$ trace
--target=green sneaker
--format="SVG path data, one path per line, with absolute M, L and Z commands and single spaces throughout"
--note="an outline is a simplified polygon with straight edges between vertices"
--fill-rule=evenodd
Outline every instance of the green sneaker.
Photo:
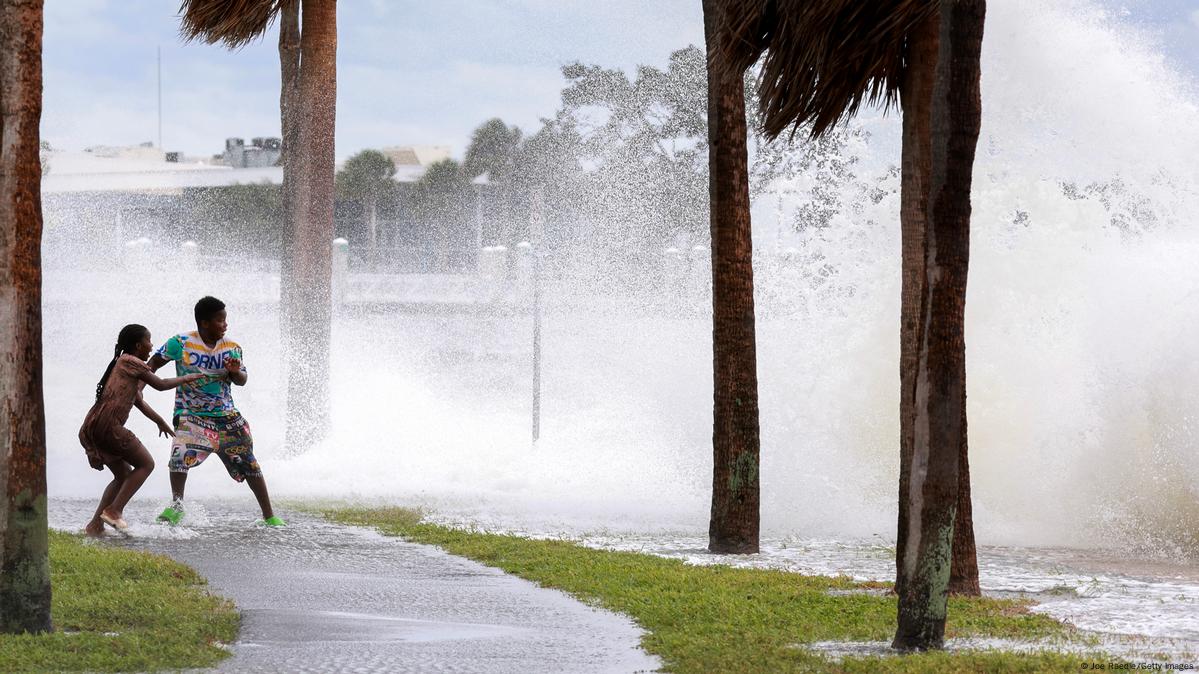
M 181 504 L 176 503 L 168 507 L 157 517 L 157 521 L 166 522 L 173 526 L 178 525 L 182 518 L 184 513 Z
M 287 526 L 284 520 L 277 516 L 273 516 L 263 521 L 264 526 L 276 527 L 280 527 Z

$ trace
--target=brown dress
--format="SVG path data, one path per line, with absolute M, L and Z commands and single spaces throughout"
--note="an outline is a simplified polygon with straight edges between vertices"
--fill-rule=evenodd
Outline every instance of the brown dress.
M 141 377 L 150 370 L 146 363 L 129 354 L 123 354 L 118 359 L 109 376 L 100 399 L 90 409 L 79 432 L 79 439 L 88 457 L 90 465 L 97 470 L 102 470 L 106 463 L 127 459 L 139 448 L 145 449 L 133 433 L 124 427 L 134 403 L 140 398 L 144 382 Z

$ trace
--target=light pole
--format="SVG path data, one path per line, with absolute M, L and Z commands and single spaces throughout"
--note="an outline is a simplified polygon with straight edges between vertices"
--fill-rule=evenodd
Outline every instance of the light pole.
M 530 237 L 532 245 L 533 299 L 533 389 L 532 412 L 532 437 L 534 444 L 538 441 L 540 434 L 541 408 L 541 284 L 540 273 L 541 243 L 544 220 L 542 213 L 542 195 L 539 190 L 532 194 L 532 204 L 530 220 Z
M 476 260 L 478 260 L 483 247 L 483 221 L 482 206 L 483 192 L 485 188 L 489 183 L 489 172 L 485 172 L 472 179 L 471 183 L 475 188 L 475 193 L 476 197 L 475 208 L 476 244 Z M 476 262 L 476 271 L 478 271 L 478 262 Z

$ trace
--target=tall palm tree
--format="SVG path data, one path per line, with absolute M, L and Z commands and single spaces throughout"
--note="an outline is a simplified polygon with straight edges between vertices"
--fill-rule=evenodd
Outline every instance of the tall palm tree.
M 939 15 L 931 14 L 912 28 L 908 45 L 907 65 L 899 88 L 900 104 L 903 111 L 903 138 L 901 154 L 901 252 L 900 401 L 900 463 L 895 592 L 901 595 L 905 578 L 903 572 L 909 521 L 909 496 L 916 408 L 915 387 L 917 364 L 917 327 L 920 321 L 922 284 L 924 276 L 929 179 L 931 168 L 931 107 L 937 55 Z
M 286 353 L 308 355 L 288 358 L 288 405 L 293 412 L 286 444 L 302 451 L 320 440 L 328 425 L 329 410 L 328 389 L 332 307 L 331 303 L 334 175 L 334 138 L 336 91 L 336 0 L 184 0 L 181 8 L 183 36 L 237 48 L 263 35 L 276 18 L 280 19 L 281 94 L 280 99 L 283 140 L 285 235 L 281 285 L 282 325 Z
M 736 47 L 727 40 L 729 0 L 703 0 L 703 10 L 707 48 L 710 223 L 712 276 L 714 405 L 713 451 L 714 463 L 708 550 L 717 553 L 758 553 L 760 506 L 759 473 L 760 444 L 750 209 L 748 179 L 747 136 L 743 73 L 746 66 L 731 69 L 725 61 Z
M 969 188 L 981 106 L 978 96 L 978 65 L 985 0 L 883 0 L 866 4 L 844 0 L 751 0 L 738 4 L 730 29 L 743 53 L 730 50 L 733 67 L 747 66 L 765 50 L 760 98 L 764 129 L 772 137 L 810 123 L 812 136 L 820 136 L 840 120 L 853 115 L 863 101 L 892 103 L 898 96 L 904 112 L 903 185 L 901 199 L 903 254 L 901 314 L 901 467 L 896 588 L 901 602 L 896 648 L 926 648 L 941 645 L 948 588 L 977 593 L 977 567 L 970 515 L 966 433 L 963 325 L 969 225 Z
M 0 633 L 49 632 L 51 593 L 48 555 L 45 420 L 42 380 L 41 251 L 42 218 L 40 184 L 39 131 L 42 103 L 42 55 L 43 9 L 41 0 L 13 0 L 0 4 L 0 135 L 4 140 L 0 153 L 0 402 Z
M 931 175 L 932 97 L 936 74 L 940 24 L 939 14 L 933 12 L 912 28 L 909 36 L 907 65 L 899 90 L 903 119 L 901 210 L 902 264 L 901 315 L 901 448 L 899 512 L 897 534 L 897 560 L 896 593 L 902 592 L 904 580 L 902 569 L 906 555 L 909 524 L 909 492 L 915 428 L 918 333 L 925 260 L 927 215 Z M 949 588 L 951 594 L 980 596 L 972 516 L 965 409 L 962 405 L 962 430 L 959 437 L 957 514 Z
M 966 442 L 966 411 L 964 319 L 969 252 L 970 196 L 974 160 L 981 123 L 980 62 L 986 0 L 947 0 L 941 4 L 938 26 L 936 67 L 931 96 L 931 125 L 924 253 L 920 318 L 916 326 L 913 441 L 909 479 L 910 498 L 905 557 L 899 572 L 902 579 L 898 629 L 894 643 L 897 648 L 918 649 L 942 646 L 946 605 L 941 598 L 950 591 L 951 569 L 944 568 L 965 522 L 956 522 L 962 474 L 968 469 L 962 459 Z M 973 539 L 967 552 L 974 557 Z

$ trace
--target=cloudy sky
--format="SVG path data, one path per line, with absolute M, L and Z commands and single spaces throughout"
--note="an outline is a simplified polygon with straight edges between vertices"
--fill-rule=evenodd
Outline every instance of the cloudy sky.
M 494 115 L 531 130 L 556 109 L 562 84 L 559 67 L 574 60 L 630 69 L 638 63 L 662 65 L 671 50 L 703 42 L 700 0 L 376 0 L 340 0 L 339 7 L 337 154 L 341 158 L 367 147 L 420 144 L 449 144 L 459 156 L 474 126 Z M 178 38 L 177 0 L 46 0 L 43 137 L 57 147 L 76 150 L 89 146 L 134 144 L 157 139 L 156 49 L 162 53 L 163 145 L 198 156 L 220 152 L 225 138 L 279 135 L 277 32 L 237 52 L 200 44 L 183 45 Z M 1102 7 L 1159 43 L 1166 57 L 1199 81 L 1199 0 L 1103 0 Z

